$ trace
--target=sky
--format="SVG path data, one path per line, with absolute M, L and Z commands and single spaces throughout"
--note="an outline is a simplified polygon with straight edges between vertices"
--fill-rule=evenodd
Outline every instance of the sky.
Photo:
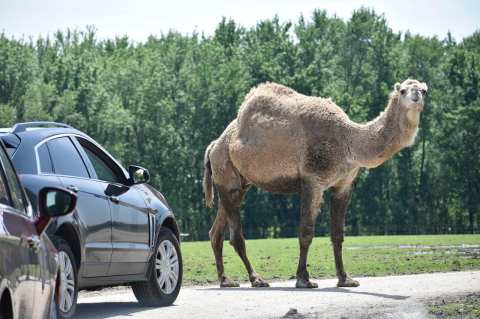
M 0 0 L 0 32 L 4 32 L 8 37 L 23 38 L 51 35 L 58 30 L 75 29 L 85 29 L 87 25 L 96 26 L 98 37 L 105 38 L 127 35 L 136 42 L 145 41 L 150 34 L 158 35 L 173 29 L 185 34 L 195 32 L 211 35 L 222 17 L 231 18 L 245 27 L 252 27 L 260 20 L 272 18 L 276 13 L 282 21 L 297 21 L 300 14 L 309 19 L 314 9 L 325 9 L 331 16 L 336 15 L 346 20 L 351 16 L 353 10 L 363 6 L 371 8 L 380 14 L 384 14 L 390 27 L 395 31 L 405 31 L 426 36 L 437 36 L 443 40 L 449 30 L 457 41 L 480 29 L 480 0 L 388 0 L 383 1 L 363 0 L 252 0 L 238 0 L 234 1 L 220 0 L 79 0 Z

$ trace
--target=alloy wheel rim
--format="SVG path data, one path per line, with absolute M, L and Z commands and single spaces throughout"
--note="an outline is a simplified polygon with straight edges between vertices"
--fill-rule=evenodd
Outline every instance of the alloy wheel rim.
M 60 276 L 58 305 L 60 310 L 65 313 L 69 312 L 73 305 L 75 291 L 75 287 L 74 272 L 72 263 L 70 258 L 66 252 L 60 251 L 58 256 L 60 268 Z
M 158 284 L 162 292 L 166 294 L 171 294 L 176 288 L 178 282 L 179 272 L 179 264 L 178 255 L 175 247 L 171 241 L 165 240 L 160 243 L 158 247 L 156 257 L 155 264 L 156 276 Z

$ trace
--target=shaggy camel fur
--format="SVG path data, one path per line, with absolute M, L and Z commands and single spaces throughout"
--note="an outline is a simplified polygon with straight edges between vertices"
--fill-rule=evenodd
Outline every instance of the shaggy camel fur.
M 413 144 L 417 131 L 427 89 L 427 85 L 416 80 L 408 79 L 401 84 L 396 83 L 386 108 L 376 119 L 364 124 L 358 124 L 350 120 L 346 113 L 329 99 L 302 95 L 287 87 L 272 83 L 261 84 L 249 92 L 239 110 L 238 117 L 231 122 L 219 138 L 211 143 L 206 150 L 204 163 L 205 169 L 203 185 L 207 205 L 211 207 L 213 203 L 213 184 L 215 184 L 219 195 L 219 207 L 215 221 L 209 233 L 216 261 L 216 266 L 221 287 L 237 287 L 237 283 L 229 279 L 224 272 L 222 253 L 225 226 L 229 226 L 231 243 L 246 267 L 253 287 L 264 287 L 269 285 L 254 270 L 247 256 L 240 218 L 240 204 L 248 188 L 253 185 L 274 193 L 299 193 L 301 197 L 301 220 L 299 230 L 300 253 L 296 277 L 296 288 L 316 288 L 317 284 L 310 281 L 307 269 L 307 254 L 314 235 L 314 226 L 324 191 L 331 187 L 333 192 L 331 203 L 331 236 L 339 287 L 354 287 L 360 284 L 348 276 L 343 268 L 342 253 L 345 213 L 350 199 L 352 184 L 360 168 L 365 167 L 370 168 L 377 167 L 403 148 Z

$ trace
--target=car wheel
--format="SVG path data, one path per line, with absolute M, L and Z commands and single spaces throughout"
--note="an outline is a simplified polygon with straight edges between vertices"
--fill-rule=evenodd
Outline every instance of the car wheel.
M 76 305 L 78 294 L 78 285 L 77 270 L 75 258 L 70 247 L 66 241 L 56 236 L 53 241 L 58 251 L 59 276 L 56 298 L 55 297 L 58 318 L 68 319 L 73 317 L 76 309 Z
M 150 260 L 149 275 L 148 281 L 135 283 L 131 286 L 137 299 L 142 305 L 149 306 L 158 307 L 171 305 L 176 299 L 179 293 L 181 285 L 183 269 L 181 253 L 178 240 L 170 229 L 162 227 L 158 236 L 155 248 L 155 253 Z
M 6 293 L 2 296 L 0 296 L 0 319 L 12 319 L 13 317 L 13 313 L 12 306 L 10 298 L 7 299 Z

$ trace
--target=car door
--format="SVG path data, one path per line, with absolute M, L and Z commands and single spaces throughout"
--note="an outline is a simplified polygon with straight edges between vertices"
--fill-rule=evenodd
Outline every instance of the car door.
M 149 210 L 142 195 L 134 186 L 130 186 L 124 172 L 110 156 L 94 144 L 83 138 L 77 137 L 77 140 L 84 153 L 86 160 L 92 169 L 97 181 L 101 186 L 105 196 L 109 197 L 112 214 L 112 257 L 109 275 L 120 275 L 139 274 L 145 271 L 146 264 L 150 251 L 149 220 Z
M 15 172 L 4 150 L 0 144 L 0 226 L 0 246 L 1 252 L 0 273 L 0 277 L 5 276 L 15 288 L 13 292 L 13 296 L 15 311 L 21 318 L 38 318 L 39 313 L 37 313 L 35 307 L 36 297 L 41 297 L 43 292 L 43 287 L 41 270 L 38 253 L 40 240 L 33 222 L 31 211 L 27 209 L 28 207 L 26 199 Z
M 63 136 L 51 139 L 46 142 L 51 158 L 54 174 L 59 177 L 64 187 L 77 193 L 78 198 L 76 212 L 79 221 L 81 236 L 83 240 L 82 246 L 84 249 L 84 259 L 80 271 L 81 277 L 92 277 L 107 276 L 110 264 L 112 249 L 111 239 L 112 235 L 112 220 L 108 199 L 99 185 L 91 180 L 86 165 L 73 142 L 72 138 L 68 136 Z

